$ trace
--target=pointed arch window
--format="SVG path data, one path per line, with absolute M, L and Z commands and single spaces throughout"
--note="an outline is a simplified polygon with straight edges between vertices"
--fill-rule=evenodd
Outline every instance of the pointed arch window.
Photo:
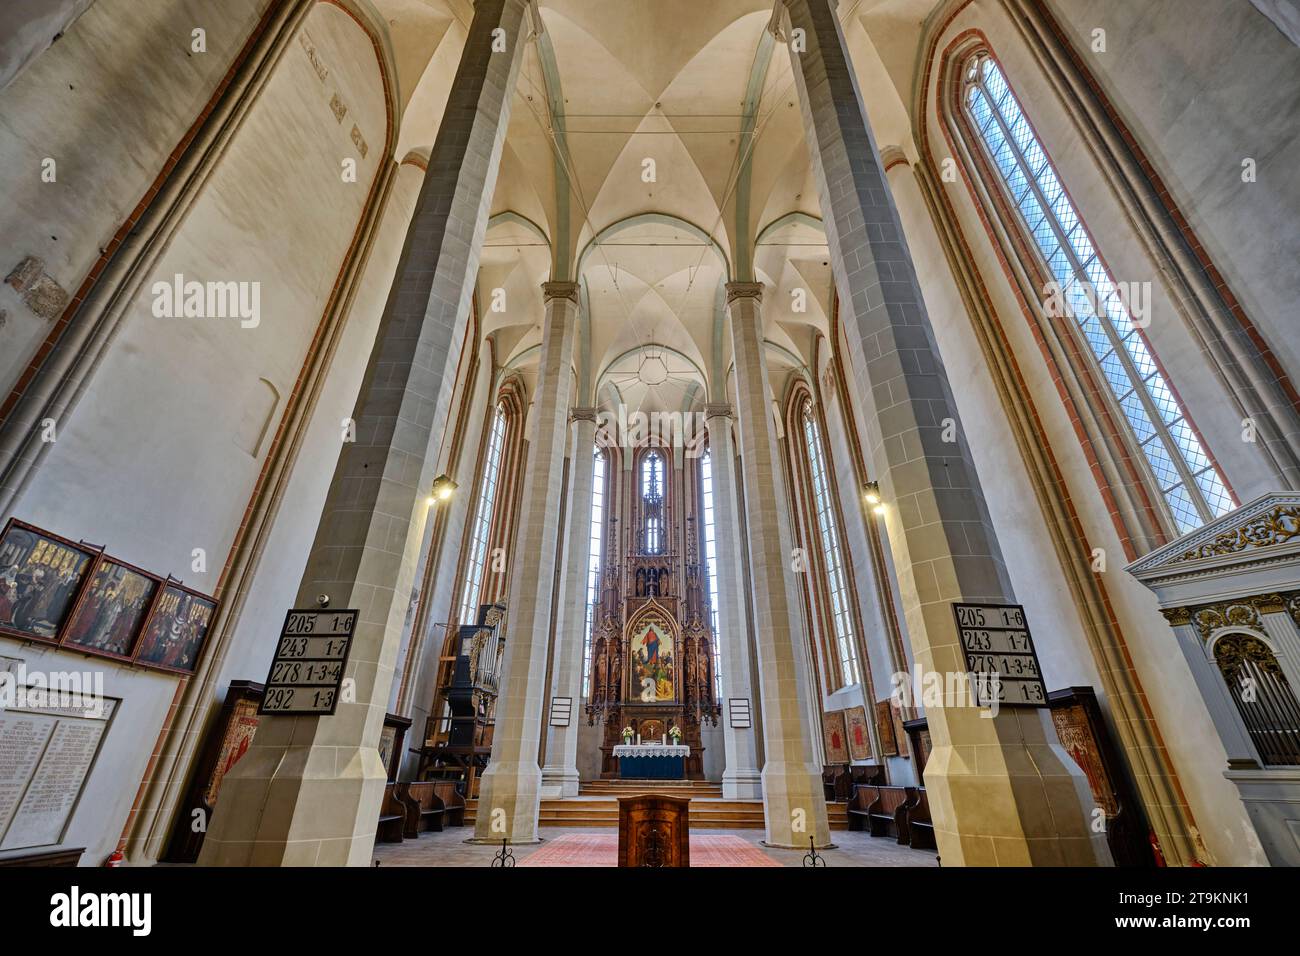
M 714 696 L 720 699 L 720 636 L 718 618 L 718 575 L 714 499 L 711 452 L 707 449 L 700 460 L 701 491 L 702 501 L 704 559 L 707 577 L 712 639 L 714 682 Z
M 963 75 L 961 102 L 982 151 L 997 173 L 997 186 L 1011 202 L 1017 227 L 1025 233 L 1058 290 L 1066 312 L 1118 407 L 1181 534 L 1188 532 L 1237 506 L 1133 321 L 1120 287 L 1098 253 L 1091 236 L 998 64 L 985 52 L 972 56 Z
M 459 619 L 462 624 L 476 623 L 486 566 L 506 428 L 506 413 L 503 405 L 498 404 L 494 414 L 476 508 L 471 529 L 466 580 L 462 596 Z
M 827 462 L 819 426 L 811 401 L 806 401 L 801 412 L 804 443 L 808 461 L 816 536 L 821 547 L 835 644 L 840 664 L 841 678 L 845 686 L 858 683 L 859 677 L 853 621 L 850 613 L 847 581 L 827 474 Z
M 592 640 L 595 611 L 600 595 L 599 582 L 601 572 L 606 479 L 606 454 L 598 448 L 593 457 L 593 481 L 592 504 L 590 519 L 590 542 L 586 610 L 583 651 L 583 697 L 590 697 L 590 673 Z
M 655 555 L 664 553 L 665 542 L 664 519 L 664 481 L 665 465 L 663 455 L 658 451 L 651 451 L 642 459 L 641 472 L 642 525 L 643 553 Z

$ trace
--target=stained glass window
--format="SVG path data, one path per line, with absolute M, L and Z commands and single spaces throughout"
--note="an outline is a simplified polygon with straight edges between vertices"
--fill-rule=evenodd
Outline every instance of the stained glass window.
M 464 624 L 476 623 L 482 589 L 504 441 L 506 418 L 504 408 L 498 405 L 495 411 L 471 533 L 466 584 L 461 603 L 460 622 Z
M 589 697 L 590 679 L 591 648 L 595 609 L 599 599 L 599 583 L 602 553 L 606 473 L 606 455 L 600 450 L 596 450 L 593 460 L 593 486 L 590 522 L 590 544 L 583 654 L 583 697 Z
M 805 442 L 811 479 L 816 528 L 821 546 L 835 640 L 841 667 L 841 676 L 845 686 L 855 684 L 859 681 L 853 625 L 849 609 L 849 598 L 838 533 L 826 469 L 826 458 L 819 429 L 811 402 L 805 404 L 802 416 Z
M 1054 282 L 1054 288 L 1130 428 L 1180 532 L 1188 532 L 1237 506 L 1135 328 L 1124 291 L 1099 257 L 1084 224 L 998 65 L 988 55 L 979 55 L 967 67 L 963 101 L 980 140 Z

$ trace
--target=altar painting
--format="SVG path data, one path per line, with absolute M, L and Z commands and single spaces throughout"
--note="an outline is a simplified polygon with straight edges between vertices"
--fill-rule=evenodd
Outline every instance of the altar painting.
M 637 626 L 630 641 L 629 698 L 646 703 L 673 702 L 676 698 L 677 670 L 674 640 L 669 630 L 657 621 L 647 621 Z

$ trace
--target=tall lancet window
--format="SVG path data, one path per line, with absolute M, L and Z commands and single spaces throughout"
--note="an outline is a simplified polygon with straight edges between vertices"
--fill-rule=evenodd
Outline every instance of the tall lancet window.
M 663 554 L 665 545 L 664 512 L 664 499 L 665 465 L 663 455 L 657 451 L 651 451 L 642 459 L 641 474 L 642 521 L 643 552 L 647 554 Z
M 1235 503 L 1133 321 L 1121 289 L 1096 250 L 1092 238 L 998 65 L 986 53 L 974 57 L 965 70 L 962 102 L 985 153 L 999 174 L 1000 186 L 1016 209 L 1015 215 L 1059 291 L 1059 299 L 1118 406 L 1180 531 L 1185 533 L 1234 508 Z
M 703 549 L 707 575 L 711 624 L 715 697 L 720 698 L 720 636 L 718 620 L 718 574 L 713 484 L 711 458 L 711 452 L 707 451 L 702 457 L 700 466 L 703 522 Z
M 852 619 L 849 609 L 849 596 L 827 472 L 827 462 L 819 428 L 811 402 L 806 402 L 801 416 L 811 481 L 816 528 L 823 554 L 825 574 L 836 647 L 841 667 L 841 677 L 845 685 L 857 684 L 859 679 Z
M 595 609 L 600 597 L 599 585 L 602 557 L 603 529 L 605 504 L 606 454 L 598 448 L 593 457 L 593 488 L 590 521 L 590 544 L 583 654 L 583 697 L 590 697 L 590 676 L 591 654 Z
M 463 592 L 459 617 L 462 624 L 476 623 L 485 571 L 505 435 L 506 415 L 503 406 L 499 404 L 495 410 L 471 532 L 466 580 Z

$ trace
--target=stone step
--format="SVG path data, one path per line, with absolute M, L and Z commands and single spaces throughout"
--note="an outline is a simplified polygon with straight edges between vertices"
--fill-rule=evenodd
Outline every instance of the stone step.
M 557 827 L 618 827 L 618 802 L 615 796 L 590 795 L 572 798 L 541 800 L 538 825 Z M 761 829 L 765 826 L 762 802 L 691 797 L 690 824 L 695 829 Z M 843 803 L 827 803 L 828 821 L 832 830 L 847 830 L 847 805 Z M 466 823 L 472 825 L 476 816 L 477 799 L 470 799 L 466 807 Z

